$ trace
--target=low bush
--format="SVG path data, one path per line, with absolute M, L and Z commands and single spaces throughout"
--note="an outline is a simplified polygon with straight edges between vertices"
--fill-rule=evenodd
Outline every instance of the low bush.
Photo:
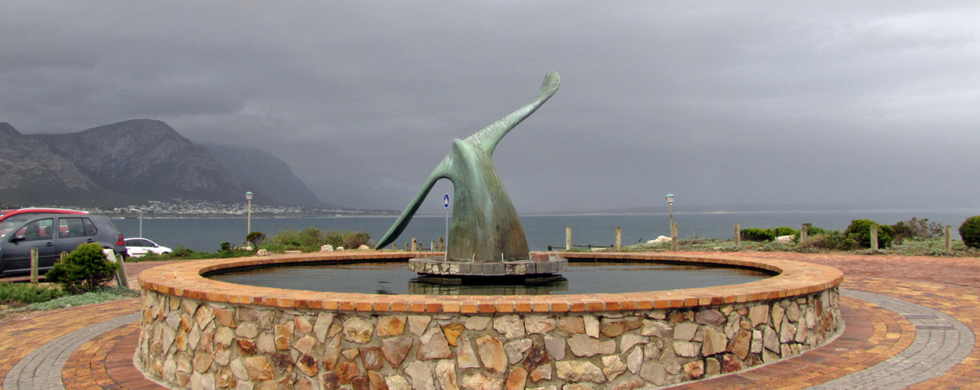
M 920 219 L 914 217 L 907 221 L 900 221 L 890 227 L 894 230 L 894 235 L 893 239 L 895 243 L 900 243 L 905 239 L 919 239 L 938 238 L 944 236 L 944 229 L 942 225 L 936 222 L 928 222 L 928 218 Z
M 776 237 L 783 236 L 799 236 L 800 232 L 797 230 L 793 229 L 789 227 L 779 227 L 775 229 L 773 229 L 773 232 Z
M 865 219 L 853 220 L 844 233 L 855 239 L 862 247 L 870 248 L 871 244 L 871 226 L 877 226 L 878 230 L 878 248 L 885 248 L 891 245 L 894 230 L 889 225 L 881 225 L 873 221 Z
M 742 229 L 740 233 L 742 240 L 762 242 L 765 241 L 770 241 L 775 239 L 775 235 L 772 230 L 766 229 L 746 228 L 748 229 Z
M 858 241 L 849 235 L 838 231 L 829 231 L 821 229 L 824 232 L 808 236 L 807 243 L 798 245 L 798 251 L 807 252 L 812 252 L 811 248 L 818 250 L 830 250 L 845 251 L 852 250 L 859 247 Z
M 830 231 L 819 227 L 809 227 L 808 230 L 808 236 L 812 236 L 820 234 L 825 234 L 829 232 Z
M 241 249 L 231 248 L 230 244 L 228 249 L 212 253 L 210 252 L 198 252 L 182 246 L 180 246 L 171 253 L 159 255 L 153 253 L 149 253 L 139 258 L 130 258 L 131 261 L 157 261 L 180 260 L 203 259 L 231 258 L 236 257 L 252 256 L 256 252 Z
M 342 241 L 343 247 L 351 249 L 356 249 L 362 245 L 366 245 L 373 248 L 373 243 L 371 242 L 369 234 L 364 232 L 354 232 L 348 231 L 343 234 Z
M 249 232 L 246 238 L 246 241 L 252 244 L 252 248 L 258 249 L 259 245 L 265 240 L 266 236 L 264 233 L 258 231 Z
M 264 245 L 263 248 L 273 251 L 278 251 L 292 249 L 297 249 L 311 251 L 317 251 L 322 245 L 330 245 L 334 247 L 344 247 L 350 249 L 355 249 L 363 245 L 367 245 L 373 248 L 373 243 L 370 239 L 370 233 L 349 231 L 343 233 L 336 231 L 332 231 L 324 232 L 316 228 L 311 227 L 298 232 L 294 229 L 284 230 L 280 231 L 269 239 L 270 244 Z
M 28 304 L 40 302 L 45 302 L 66 295 L 63 290 L 55 286 L 46 286 L 27 283 L 12 283 L 0 282 L 0 303 L 10 301 L 14 301 Z
M 101 246 L 97 243 L 90 243 L 81 245 L 67 256 L 64 261 L 56 263 L 53 268 L 46 273 L 46 280 L 61 284 L 62 288 L 71 293 L 80 293 L 96 289 L 112 279 L 119 265 L 108 260 L 102 250 Z
M 100 287 L 92 291 L 77 295 L 68 295 L 44 302 L 33 303 L 25 308 L 30 310 L 48 310 L 92 304 L 121 299 L 135 298 L 141 296 L 139 291 L 121 288 Z
M 970 248 L 980 248 L 980 216 L 973 216 L 964 221 L 959 228 L 959 232 L 965 245 Z

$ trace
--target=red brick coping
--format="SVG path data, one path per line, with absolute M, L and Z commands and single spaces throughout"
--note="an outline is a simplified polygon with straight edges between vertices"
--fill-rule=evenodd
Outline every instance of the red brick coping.
M 142 288 L 165 294 L 199 300 L 287 308 L 299 308 L 368 312 L 447 313 L 517 313 L 542 312 L 547 313 L 666 309 L 761 301 L 810 294 L 836 287 L 843 282 L 843 272 L 831 266 L 777 259 L 758 259 L 734 257 L 715 257 L 704 254 L 627 253 L 560 253 L 564 258 L 633 261 L 664 261 L 695 264 L 736 266 L 766 270 L 778 274 L 773 277 L 748 283 L 728 286 L 631 293 L 524 296 L 477 296 L 385 295 L 353 293 L 333 293 L 246 286 L 211 280 L 200 276 L 212 271 L 240 267 L 326 261 L 403 261 L 416 256 L 410 252 L 346 251 L 342 252 L 300 254 L 179 262 L 149 269 L 139 273 L 139 283 Z

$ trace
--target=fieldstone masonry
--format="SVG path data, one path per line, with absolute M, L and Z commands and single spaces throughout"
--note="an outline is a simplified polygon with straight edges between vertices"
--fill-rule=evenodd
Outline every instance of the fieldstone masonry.
M 669 385 L 742 370 L 795 355 L 825 343 L 841 330 L 837 286 L 823 291 L 784 298 L 690 308 L 588 312 L 502 313 L 490 314 L 370 312 L 269 307 L 196 300 L 143 290 L 140 344 L 134 359 L 154 379 L 179 388 L 204 389 L 341 389 L 362 390 L 443 389 L 611 389 L 622 390 Z

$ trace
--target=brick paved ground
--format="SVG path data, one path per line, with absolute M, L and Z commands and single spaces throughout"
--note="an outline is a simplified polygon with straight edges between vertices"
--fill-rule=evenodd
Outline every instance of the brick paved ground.
M 754 370 L 680 386 L 685 389 L 738 389 L 761 388 L 795 389 L 852 378 L 888 368 L 878 363 L 893 361 L 912 349 L 917 333 L 923 331 L 922 319 L 927 316 L 910 314 L 910 318 L 867 301 L 845 297 L 842 300 L 847 328 L 844 334 L 832 343 L 803 355 Z M 842 269 L 846 276 L 843 288 L 903 300 L 938 312 L 963 325 L 974 335 L 980 335 L 980 259 L 880 256 L 812 255 L 791 253 L 740 253 L 735 256 L 765 258 L 774 257 L 832 265 Z M 138 311 L 138 300 L 132 299 L 96 305 L 12 317 L 0 321 L 0 377 L 6 378 L 9 371 L 23 359 L 47 342 L 77 330 Z M 138 329 L 133 323 L 96 335 L 71 353 L 61 373 L 65 386 L 70 389 L 127 389 L 160 388 L 155 384 L 143 379 L 131 362 Z M 966 347 L 968 355 L 943 373 L 910 387 L 914 389 L 980 389 L 980 338 L 974 337 Z M 162 263 L 126 264 L 134 281 L 137 270 Z

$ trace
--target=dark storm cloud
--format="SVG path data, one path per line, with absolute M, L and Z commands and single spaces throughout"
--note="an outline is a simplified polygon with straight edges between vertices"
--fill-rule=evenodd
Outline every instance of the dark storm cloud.
M 642 3 L 493 2 L 474 4 L 449 2 L 263 3 L 249 2 L 167 3 L 7 2 L 0 6 L 0 119 L 27 133 L 75 131 L 132 118 L 162 119 L 193 141 L 261 147 L 283 159 L 327 202 L 355 207 L 401 209 L 449 149 L 452 138 L 464 138 L 529 101 L 548 69 L 561 73 L 563 85 L 554 98 L 512 132 L 496 151 L 494 162 L 519 211 L 588 210 L 661 205 L 663 193 L 677 193 L 679 204 L 884 204 L 901 207 L 978 207 L 980 185 L 977 181 L 980 113 L 980 8 L 971 2 L 934 2 L 911 6 L 888 3 L 678 2 Z M 438 197 L 452 188 L 446 182 L 433 190 L 431 213 L 441 212 Z

